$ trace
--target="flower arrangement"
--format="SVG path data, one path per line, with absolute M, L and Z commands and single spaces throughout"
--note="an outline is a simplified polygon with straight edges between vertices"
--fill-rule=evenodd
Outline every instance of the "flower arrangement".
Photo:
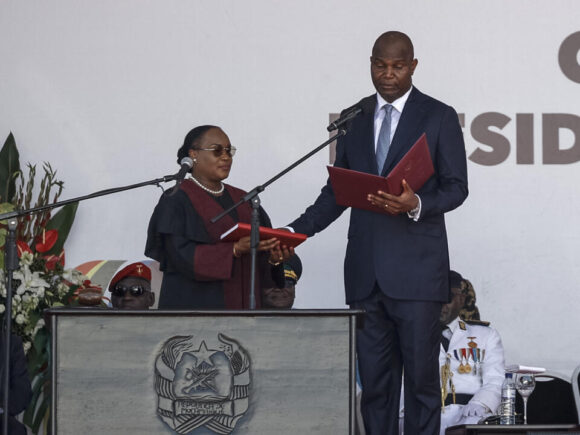
M 36 435 L 43 421 L 47 421 L 49 414 L 50 382 L 48 365 L 49 361 L 49 334 L 43 315 L 44 309 L 74 304 L 80 290 L 90 286 L 90 281 L 78 271 L 64 269 L 65 256 L 63 247 L 74 220 L 78 203 L 64 205 L 54 216 L 49 210 L 21 218 L 16 229 L 17 248 L 19 259 L 19 268 L 13 273 L 12 324 L 13 332 L 22 338 L 28 361 L 28 370 L 32 380 L 33 400 L 24 415 L 24 421 Z M 0 213 L 43 206 L 57 202 L 63 189 L 63 182 L 56 179 L 56 173 L 48 163 L 44 163 L 40 185 L 35 188 L 36 166 L 28 164 L 27 177 L 20 168 L 19 155 L 14 138 L 10 133 L 0 152 Z M 6 221 L 0 221 L 0 316 L 4 322 L 6 295 L 6 272 L 4 268 L 4 248 L 7 232 Z M 33 195 L 36 199 L 33 205 Z

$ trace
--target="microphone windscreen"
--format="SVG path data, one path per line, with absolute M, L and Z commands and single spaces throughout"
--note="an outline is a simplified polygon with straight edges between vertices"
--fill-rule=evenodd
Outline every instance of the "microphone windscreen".
M 185 157 L 183 158 L 182 158 L 180 163 L 181 163 L 182 167 L 184 165 L 187 165 L 190 169 L 193 165 L 193 160 L 189 157 Z

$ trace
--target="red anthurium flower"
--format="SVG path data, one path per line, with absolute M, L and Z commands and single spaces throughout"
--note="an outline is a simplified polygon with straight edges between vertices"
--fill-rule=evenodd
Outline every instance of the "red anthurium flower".
M 58 257 L 54 255 L 44 256 L 46 270 L 54 270 L 58 261 Z
M 16 242 L 17 246 L 17 254 L 19 258 L 21 258 L 23 253 L 26 252 L 32 253 L 32 251 L 28 244 L 25 242 L 20 240 Z
M 65 258 L 64 249 L 58 256 L 54 255 L 45 256 L 43 257 L 45 261 L 45 266 L 47 270 L 54 270 L 56 266 L 56 264 L 59 264 L 64 267 L 64 260 Z
M 37 252 L 42 253 L 48 252 L 55 244 L 58 238 L 58 230 L 52 230 L 44 231 L 44 229 L 42 234 L 38 236 L 37 240 L 36 249 Z

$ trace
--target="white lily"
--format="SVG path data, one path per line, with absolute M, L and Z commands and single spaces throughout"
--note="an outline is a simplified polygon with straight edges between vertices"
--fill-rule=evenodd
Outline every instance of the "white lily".
M 79 285 L 81 284 L 86 280 L 88 280 L 88 277 L 87 277 L 80 272 L 74 269 L 68 269 L 63 271 L 63 278 L 69 282 L 75 285 Z
M 44 289 L 51 286 L 40 276 L 41 272 L 37 271 L 31 272 L 28 266 L 25 265 L 18 270 L 14 272 L 14 279 L 20 281 L 20 284 L 16 291 L 16 295 L 22 295 L 26 290 L 30 290 L 36 293 L 40 293 L 44 294 Z
M 32 263 L 34 259 L 34 255 L 31 252 L 25 251 L 23 252 L 22 253 L 20 259 L 20 263 L 26 265 L 26 266 L 30 266 Z
M 59 297 L 62 297 L 67 294 L 69 290 L 69 286 L 64 283 L 65 282 L 59 282 L 57 286 L 57 292 Z

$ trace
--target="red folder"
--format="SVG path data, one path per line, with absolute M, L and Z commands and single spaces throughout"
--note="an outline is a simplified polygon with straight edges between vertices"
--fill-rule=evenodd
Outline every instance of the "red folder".
M 288 231 L 259 226 L 259 234 L 260 240 L 266 240 L 272 238 L 277 238 L 280 242 L 280 244 L 289 247 L 296 247 L 307 239 L 306 234 L 294 233 Z M 234 242 L 245 236 L 250 236 L 251 226 L 252 225 L 244 223 L 238 223 L 220 236 L 220 240 L 227 242 Z
M 404 178 L 413 191 L 417 192 L 434 173 L 434 169 L 427 143 L 426 135 L 424 132 L 411 148 L 386 177 L 331 166 L 327 167 L 337 204 L 387 214 L 386 210 L 371 204 L 367 199 L 367 194 L 375 194 L 379 190 L 395 195 L 399 195 L 403 192 L 401 183 Z

